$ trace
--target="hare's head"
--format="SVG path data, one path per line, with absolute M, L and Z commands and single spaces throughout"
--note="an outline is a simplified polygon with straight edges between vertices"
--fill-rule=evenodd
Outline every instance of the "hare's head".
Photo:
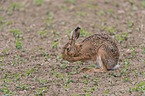
M 79 44 L 75 44 L 75 42 L 79 37 L 80 33 L 80 29 L 82 28 L 78 27 L 74 29 L 71 33 L 69 39 L 69 41 L 63 48 L 62 56 L 64 60 L 65 58 L 66 60 L 71 57 L 77 56 L 78 53 L 80 48 L 79 49 Z

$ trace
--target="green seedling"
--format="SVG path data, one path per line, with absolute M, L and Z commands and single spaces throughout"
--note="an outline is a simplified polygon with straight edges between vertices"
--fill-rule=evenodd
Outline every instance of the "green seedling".
M 20 40 L 17 40 L 15 43 L 17 49 L 22 49 L 23 48 L 22 44 Z
M 9 21 L 5 21 L 7 20 L 3 17 L 0 17 L 0 30 L 3 30 L 4 27 L 10 25 L 12 23 Z
M 52 41 L 52 46 L 53 44 L 52 48 L 56 48 L 57 50 L 58 40 L 60 39 L 56 39 L 56 41 L 55 39 L 53 43 Z
M 77 12 L 77 15 L 80 16 L 84 17 L 87 16 L 87 13 L 81 12 Z
M 7 10 L 8 14 L 11 15 L 13 14 L 13 12 L 15 9 L 17 5 L 17 3 L 14 3 L 10 5 Z
M 15 37 L 15 38 L 24 39 L 23 34 L 19 32 L 21 31 L 19 30 L 10 30 L 10 32 L 12 32 Z
M 3 61 L 5 57 L 0 57 L 0 62 L 2 62 Z
M 128 23 L 130 24 L 128 25 L 129 27 L 133 27 L 134 23 L 133 21 L 129 21 Z
M 24 11 L 27 4 L 26 2 L 24 5 L 21 5 L 17 3 L 12 3 L 9 7 L 8 5 L 7 11 L 8 15 L 12 15 L 14 10 L 16 10 L 16 9 L 20 11 Z
M 76 0 L 65 0 L 66 2 L 74 5 L 76 4 Z
M 62 5 L 62 9 L 66 11 L 70 10 L 69 9 L 69 7 L 63 6 Z
M 144 48 L 143 46 L 142 51 L 143 49 L 142 54 L 145 54 L 145 47 Z
M 85 85 L 89 84 L 89 80 L 88 79 L 83 81 L 85 83 L 83 84 L 87 84 Z
M 64 86 L 66 92 L 67 91 L 68 91 L 71 86 L 66 86 L 68 85 Z
M 39 31 L 37 32 L 40 36 L 43 35 L 45 36 L 47 32 L 46 30 L 42 31 Z
M 117 75 L 116 71 L 115 73 L 110 74 L 113 75 L 115 77 L 120 77 L 121 75 L 119 72 Z
M 141 5 L 141 6 L 145 8 L 145 1 L 143 1 Z
M 116 31 L 113 27 L 109 29 L 106 30 L 111 34 L 109 35 L 113 35 L 116 34 L 117 30 Z
M 130 63 L 127 59 L 123 61 L 125 62 L 123 64 L 125 68 L 129 68 L 127 67 L 131 64 Z
M 130 49 L 131 49 L 132 56 L 130 57 L 135 58 L 135 50 L 132 46 Z
M 84 7 L 88 7 L 90 9 L 98 9 L 99 7 L 94 5 L 88 4 L 83 4 Z
M 3 86 L 3 88 L 0 88 L 1 92 L 4 92 L 4 95 L 12 96 L 16 96 L 18 94 L 16 93 L 12 93 L 11 90 L 10 91 L 5 83 Z
M 134 29 L 130 28 L 129 27 L 128 33 L 132 33 L 132 30 Z
M 96 13 L 101 16 L 105 14 L 105 12 L 103 11 L 98 12 Z
M 136 11 L 137 10 L 138 10 L 137 6 L 134 4 L 133 3 L 132 10 Z
M 114 2 L 115 1 L 112 1 L 112 5 L 116 6 L 114 7 L 119 7 L 119 4 Z
M 21 74 L 19 74 L 14 76 L 13 77 L 13 78 L 16 82 L 18 80 L 19 82 Z
M 103 92 L 107 94 L 111 91 L 108 90 L 106 91 Z
M 84 37 L 87 36 L 94 34 L 92 33 L 88 33 L 87 30 L 83 29 L 80 30 L 81 34 L 80 36 Z
M 23 75 L 27 76 L 30 76 L 34 71 L 30 69 L 26 69 L 25 72 L 27 72 Z
M 50 54 L 46 53 L 48 52 L 42 51 L 42 55 L 44 56 L 48 56 Z
M 29 85 L 25 85 L 19 82 L 18 85 L 16 85 L 17 88 L 21 88 L 23 90 L 27 90 L 29 87 Z
M 141 81 L 136 85 L 136 87 L 131 89 L 134 91 L 141 91 L 144 95 L 145 93 L 145 82 Z
M 6 73 L 2 75 L 2 79 L 6 78 L 8 75 L 8 73 Z
M 3 54 L 4 52 L 7 56 L 8 55 L 10 54 L 8 53 L 10 49 L 5 49 L 7 50 L 3 50 Z
M 106 27 L 107 23 L 103 23 L 101 26 L 101 31 L 104 31 L 107 27 L 107 25 Z
M 127 81 L 131 79 L 129 78 L 124 78 L 123 81 L 127 82 Z
M 94 82 L 93 80 L 95 86 L 96 84 L 98 87 L 98 78 L 95 78 Z
M 115 37 L 118 41 L 120 44 L 121 44 L 123 40 L 127 40 L 128 38 L 128 33 L 123 33 L 119 34 L 121 36 L 115 35 Z
M 113 15 L 114 13 L 114 11 L 112 10 L 107 10 L 107 14 Z
M 54 16 L 53 17 L 53 13 L 48 13 L 46 17 L 48 19 L 46 20 L 45 21 L 47 26 L 50 27 L 54 27 L 55 25 L 56 24 L 51 23 L 51 19 L 52 20 Z
M 34 4 L 38 6 L 40 6 L 45 3 L 44 2 L 43 0 L 35 0 Z
M 47 89 L 48 88 L 44 87 L 42 88 L 38 88 L 40 89 L 35 91 L 38 92 L 34 95 L 39 96 L 44 94 L 42 93 L 45 93 Z
M 134 69 L 133 77 L 134 76 L 136 76 L 137 78 L 138 74 L 138 73 L 136 69 Z

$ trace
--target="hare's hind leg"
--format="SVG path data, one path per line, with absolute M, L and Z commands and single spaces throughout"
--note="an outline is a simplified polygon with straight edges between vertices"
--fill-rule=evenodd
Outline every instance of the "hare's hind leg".
M 107 69 L 103 62 L 102 57 L 99 55 L 97 58 L 98 61 L 97 61 L 101 67 L 100 69 L 94 68 L 87 70 L 86 73 L 101 72 L 107 72 Z
M 104 49 L 105 48 L 100 48 L 98 52 L 97 58 L 97 62 L 100 66 L 101 68 L 100 69 L 96 68 L 84 68 L 79 71 L 82 72 L 91 73 L 96 72 L 107 72 L 107 69 L 103 61 L 105 60 L 104 56 L 105 58 L 104 54 L 105 56 L 106 52 Z

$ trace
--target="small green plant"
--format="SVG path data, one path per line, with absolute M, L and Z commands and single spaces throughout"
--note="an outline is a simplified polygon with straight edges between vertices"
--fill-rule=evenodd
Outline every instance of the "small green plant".
M 134 29 L 130 28 L 129 27 L 128 33 L 132 33 L 132 30 Z
M 19 32 L 21 31 L 16 29 L 14 30 L 10 30 L 10 32 L 12 32 L 15 37 L 15 38 L 24 39 L 23 34 Z
M 135 50 L 132 46 L 130 49 L 131 49 L 131 53 L 132 53 L 131 57 L 134 58 L 135 58 Z
M 145 54 L 145 47 L 142 47 L 142 51 L 143 49 L 142 54 Z
M 68 3 L 70 3 L 74 5 L 76 4 L 76 0 L 64 0 Z
M 88 33 L 87 30 L 83 29 L 80 30 L 81 35 L 79 35 L 83 37 L 88 36 L 94 34 L 92 33 Z
M 25 85 L 20 82 L 19 81 L 18 85 L 16 85 L 17 88 L 21 88 L 23 90 L 27 90 L 29 87 L 29 85 Z
M 145 8 L 145 1 L 143 1 L 141 5 L 141 6 Z
M 82 16 L 83 17 L 87 15 L 87 13 L 79 12 L 77 12 L 78 17 L 79 16 Z
M 6 78 L 8 75 L 8 73 L 6 73 L 2 75 L 2 79 Z
M 46 17 L 47 19 L 45 21 L 47 26 L 50 27 L 54 27 L 56 25 L 50 21 L 54 18 L 54 17 L 53 13 L 49 12 L 51 13 L 48 13 Z
M 107 25 L 106 27 L 107 23 L 103 23 L 101 26 L 101 31 L 104 31 L 107 27 Z
M 42 88 L 38 88 L 40 89 L 35 91 L 38 92 L 34 95 L 39 96 L 44 94 L 42 93 L 45 93 L 47 89 L 48 88 L 44 87 Z
M 105 14 L 105 12 L 103 11 L 98 12 L 96 13 L 101 16 Z
M 95 5 L 91 4 L 83 4 L 84 7 L 88 7 L 90 9 L 98 9 L 99 7 Z
M 16 82 L 18 80 L 19 82 L 21 74 L 17 74 L 19 75 L 14 75 L 13 78 Z
M 56 48 L 57 50 L 58 40 L 60 39 L 56 39 L 56 41 L 55 39 L 53 43 L 52 41 L 52 46 L 53 44 L 52 48 Z
M 116 31 L 113 27 L 109 29 L 106 30 L 111 34 L 109 35 L 113 35 L 116 34 L 117 30 Z
M 111 91 L 108 90 L 106 91 L 103 92 L 107 94 Z
M 145 93 L 145 82 L 141 81 L 136 85 L 136 87 L 131 89 L 134 91 L 141 91 L 144 95 Z
M 22 49 L 23 47 L 21 41 L 18 39 L 15 43 L 17 49 Z
M 21 5 L 18 3 L 12 3 L 9 7 L 8 5 L 7 11 L 8 15 L 12 15 L 14 10 L 18 9 L 17 10 L 19 11 L 23 11 L 25 8 L 27 3 L 23 4 L 25 5 Z
M 16 93 L 12 93 L 10 89 L 8 88 L 6 84 L 3 84 L 3 88 L 2 85 L 0 89 L 2 93 L 3 91 L 4 93 L 4 95 L 15 96 L 18 94 Z
M 10 25 L 12 23 L 9 21 L 5 21 L 7 20 L 3 17 L 0 17 L 0 31 L 3 30 L 4 27 Z
M 35 0 L 34 5 L 35 3 L 38 7 L 39 6 L 45 3 L 44 2 L 43 0 L 42 0 Z
M 129 78 L 124 78 L 123 81 L 127 82 L 127 81 L 131 79 Z
M 95 86 L 96 84 L 98 87 L 98 78 L 95 78 L 94 82 L 93 80 Z
M 3 61 L 5 57 L 0 57 L 0 62 L 2 62 Z
M 123 33 L 119 34 L 119 36 L 117 35 L 115 35 L 115 37 L 118 41 L 120 44 L 125 40 L 129 39 L 128 38 L 128 33 Z
M 130 24 L 128 25 L 129 27 L 133 27 L 134 23 L 133 21 L 129 21 L 128 23 Z
M 61 8 L 66 11 L 70 10 L 69 9 L 69 7 L 63 6 Z
M 5 49 L 7 50 L 3 50 L 3 54 L 4 52 L 7 56 L 8 55 L 10 54 L 8 53 L 10 49 Z
M 131 64 L 130 63 L 127 59 L 123 61 L 125 62 L 123 64 L 125 68 L 129 68 L 127 67 Z
M 113 15 L 114 13 L 114 11 L 112 10 L 107 10 L 107 14 Z
M 33 74 L 34 71 L 30 69 L 26 69 L 25 71 L 27 72 L 23 75 L 28 76 L 30 76 L 32 72 Z
M 13 12 L 15 9 L 17 5 L 17 3 L 14 3 L 12 4 L 8 7 L 7 11 L 9 15 L 13 14 Z
M 47 30 L 46 32 L 46 30 L 42 31 L 38 31 L 37 33 L 41 36 L 42 35 L 46 35 Z

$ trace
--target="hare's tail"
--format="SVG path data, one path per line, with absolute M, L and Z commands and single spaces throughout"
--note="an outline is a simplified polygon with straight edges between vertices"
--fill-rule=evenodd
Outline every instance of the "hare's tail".
M 112 69 L 116 69 L 120 67 L 120 65 L 118 64 Z

